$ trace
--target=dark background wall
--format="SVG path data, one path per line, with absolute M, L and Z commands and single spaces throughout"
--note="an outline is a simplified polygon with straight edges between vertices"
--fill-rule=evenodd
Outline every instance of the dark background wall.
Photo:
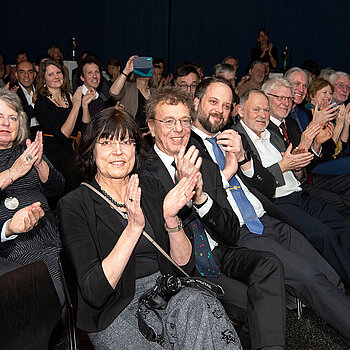
M 118 56 L 124 64 L 128 57 L 134 54 L 164 57 L 170 64 L 170 72 L 185 59 L 200 61 L 206 68 L 206 74 L 211 74 L 212 66 L 228 55 L 238 56 L 240 63 L 239 72 L 241 76 L 250 60 L 250 51 L 256 45 L 255 32 L 262 26 L 270 32 L 270 41 L 278 48 L 279 60 L 278 67 L 282 65 L 281 54 L 283 47 L 287 45 L 292 57 L 291 65 L 299 65 L 306 59 L 315 59 L 321 67 L 331 66 L 336 69 L 350 71 L 350 53 L 349 26 L 350 0 L 329 1 L 321 0 L 283 2 L 275 0 L 262 1 L 203 0 L 83 0 L 63 0 L 9 1 L 2 1 L 1 12 L 1 36 L 0 47 L 10 63 L 14 63 L 17 50 L 22 49 L 29 51 L 33 61 L 41 54 L 46 52 L 48 47 L 53 44 L 59 44 L 63 49 L 65 60 L 71 57 L 71 37 L 76 36 L 78 49 L 87 49 L 97 53 L 103 62 L 113 56 Z

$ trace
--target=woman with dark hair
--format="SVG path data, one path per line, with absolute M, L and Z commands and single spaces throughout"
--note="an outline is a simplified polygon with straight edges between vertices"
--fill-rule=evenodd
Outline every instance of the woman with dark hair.
M 143 298 L 148 299 L 147 291 L 153 296 L 158 289 L 151 292 L 161 276 L 167 274 L 177 275 L 181 274 L 177 268 L 161 254 L 151 241 L 156 242 L 185 271 L 190 272 L 195 267 L 191 244 L 176 213 L 195 195 L 193 190 L 199 175 L 197 171 L 182 180 L 166 195 L 159 182 L 149 177 L 139 178 L 136 173 L 144 154 L 141 134 L 135 119 L 122 110 L 109 107 L 93 117 L 84 134 L 78 153 L 78 163 L 82 170 L 87 182 L 60 200 L 59 209 L 63 246 L 76 278 L 77 286 L 77 326 L 87 332 L 95 349 L 184 349 L 241 349 L 238 337 L 220 303 L 211 296 L 199 290 L 186 287 L 182 288 L 169 299 L 166 307 L 154 311 L 151 306 L 152 297 L 148 308 L 142 303 Z M 157 292 L 156 299 L 165 301 Z
M 268 32 L 264 29 L 259 29 L 257 33 L 256 38 L 259 43 L 259 47 L 252 49 L 251 54 L 251 62 L 259 61 L 262 62 L 268 62 L 271 70 L 276 68 L 277 66 L 277 48 L 270 42 L 269 41 L 269 36 Z
M 36 117 L 43 132 L 46 155 L 58 170 L 63 174 L 66 179 L 66 193 L 79 185 L 80 181 L 78 170 L 74 168 L 74 161 L 75 151 L 79 142 L 80 134 L 85 124 L 89 122 L 90 118 L 88 111 L 88 105 L 94 96 L 88 92 L 82 98 L 82 89 L 80 86 L 72 97 L 64 88 L 63 85 L 63 74 L 61 66 L 54 59 L 48 59 L 41 63 L 37 79 L 35 109 Z M 79 112 L 81 105 L 83 110 L 82 117 Z
M 0 185 L 1 189 L 0 214 L 0 219 L 2 226 L 0 249 L 0 266 L 2 260 L 21 265 L 40 260 L 45 261 L 53 280 L 62 305 L 64 301 L 64 295 L 57 260 L 57 255 L 61 247 L 56 219 L 49 210 L 46 196 L 55 196 L 60 194 L 64 187 L 64 180 L 62 175 L 57 171 L 43 154 L 42 134 L 38 132 L 35 141 L 31 142 L 28 138 L 29 132 L 27 124 L 27 118 L 19 98 L 16 93 L 5 89 L 0 89 Z M 46 213 L 41 219 L 42 210 Z M 17 224 L 11 220 L 17 219 Z M 18 220 L 22 221 L 18 226 Z

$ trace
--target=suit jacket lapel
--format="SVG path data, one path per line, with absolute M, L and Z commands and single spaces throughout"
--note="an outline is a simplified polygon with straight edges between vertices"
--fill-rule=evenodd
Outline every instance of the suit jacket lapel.
M 271 133 L 270 140 L 271 144 L 281 152 L 285 152 L 286 148 L 286 146 L 284 142 L 284 139 L 279 130 L 279 127 L 272 122 L 270 120 L 270 122 L 267 128 L 270 132 Z
M 241 134 L 244 138 L 245 139 L 242 139 L 243 146 L 244 146 L 244 142 L 246 142 L 248 143 L 250 148 L 253 153 L 258 159 L 261 163 L 261 159 L 259 154 L 254 144 L 244 128 L 241 124 L 241 122 L 240 122 L 235 125 L 234 129 Z
M 174 186 L 175 185 L 166 167 L 157 154 L 154 150 L 153 147 L 150 153 L 151 153 L 152 161 L 147 165 L 147 169 L 149 173 L 151 173 L 153 177 L 160 181 L 164 188 L 166 192 L 169 192 Z

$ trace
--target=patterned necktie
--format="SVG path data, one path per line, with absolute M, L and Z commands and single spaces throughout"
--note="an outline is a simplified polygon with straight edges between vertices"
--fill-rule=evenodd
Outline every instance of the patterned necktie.
M 212 255 L 208 239 L 203 226 L 200 220 L 197 218 L 190 222 L 194 237 L 193 241 L 194 245 L 196 267 L 199 273 L 204 277 L 218 277 L 220 274 L 220 270 L 215 261 Z M 176 166 L 174 161 L 172 164 L 176 172 Z M 176 177 L 174 182 L 176 183 Z
M 281 128 L 284 138 L 284 140 L 286 147 L 288 147 L 290 143 L 290 139 L 289 139 L 285 123 L 285 121 L 283 121 L 280 125 L 279 127 Z
M 245 224 L 250 232 L 257 234 L 262 234 L 263 230 L 263 225 L 257 216 L 254 208 L 246 196 L 236 176 L 233 176 L 229 181 L 231 193 L 238 207 L 243 218 Z M 212 145 L 214 154 L 218 165 L 221 171 L 223 170 L 225 165 L 225 157 L 222 151 L 218 145 L 216 137 L 211 138 L 206 138 Z

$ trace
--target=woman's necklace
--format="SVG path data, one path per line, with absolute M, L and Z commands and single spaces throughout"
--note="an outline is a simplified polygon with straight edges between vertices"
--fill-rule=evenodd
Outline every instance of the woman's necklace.
M 49 96 L 49 97 L 51 100 L 55 102 L 55 104 L 59 106 L 60 107 L 68 108 L 69 106 L 69 104 L 66 96 L 63 96 L 64 101 L 65 105 L 66 106 L 61 106 L 61 105 L 57 100 L 51 93 Z
M 126 207 L 125 203 L 119 203 L 116 201 L 100 186 L 101 191 L 105 197 L 106 197 L 116 206 L 120 208 L 126 208 Z

